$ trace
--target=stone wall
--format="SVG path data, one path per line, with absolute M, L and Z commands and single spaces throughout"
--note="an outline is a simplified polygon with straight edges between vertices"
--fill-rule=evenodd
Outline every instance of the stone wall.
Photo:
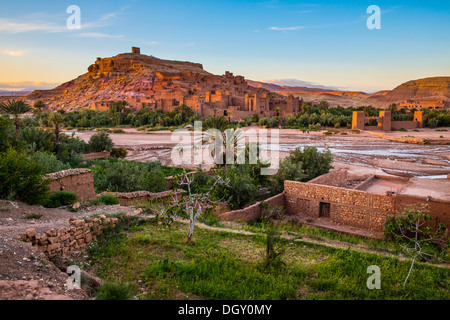
M 436 218 L 434 222 L 436 227 L 440 222 L 446 225 L 449 230 L 450 228 L 450 202 L 448 202 L 437 200 L 429 199 L 425 197 L 416 197 L 399 194 L 396 198 L 396 208 L 397 212 L 402 212 L 409 209 L 419 209 L 424 208 L 425 212 Z
M 112 228 L 116 226 L 120 222 L 120 218 L 108 218 L 104 215 L 100 215 L 99 218 L 88 218 L 84 220 L 70 220 L 70 226 L 58 230 L 54 229 L 51 229 L 39 235 L 34 229 L 27 229 L 25 234 L 21 235 L 21 239 L 26 242 L 30 242 L 50 258 L 59 254 L 64 256 L 73 251 L 81 251 L 87 247 L 92 241 L 96 240 L 96 237 L 102 234 L 105 229 Z
M 244 209 L 232 211 L 221 214 L 220 215 L 221 220 L 232 221 L 244 221 L 248 222 L 257 220 L 261 217 L 265 210 L 261 206 L 261 202 L 259 202 Z M 277 195 L 264 201 L 268 204 L 273 207 L 280 206 L 284 206 L 284 193 Z
M 120 205 L 125 206 L 132 206 L 140 203 L 149 201 L 154 200 L 169 201 L 173 201 L 175 197 L 174 191 L 171 190 L 158 193 L 153 193 L 146 191 L 140 191 L 128 193 L 103 192 L 97 196 L 106 195 L 104 194 L 112 195 L 116 196 L 119 200 Z M 178 201 L 181 197 L 181 196 L 185 191 L 180 189 L 177 192 L 177 197 Z
M 336 187 L 319 185 L 310 183 L 304 183 L 289 181 L 285 181 L 285 209 L 287 214 L 292 215 L 304 215 L 313 218 L 320 218 L 320 208 L 321 204 L 329 204 L 330 208 L 329 213 L 329 217 L 330 221 L 360 228 L 378 231 L 384 231 L 384 223 L 387 217 L 395 213 L 395 198 L 390 196 L 373 194 L 367 192 Z
M 111 156 L 109 152 L 105 151 L 101 152 L 95 153 L 85 154 L 82 155 L 83 159 L 87 160 L 96 159 L 104 159 L 111 158 Z
M 313 218 L 320 218 L 320 209 L 321 203 L 330 205 L 330 221 L 341 224 L 376 231 L 384 231 L 384 223 L 388 217 L 402 212 L 407 209 L 420 209 L 424 207 L 430 215 L 437 219 L 434 224 L 443 223 L 450 229 L 450 203 L 448 202 L 419 197 L 407 196 L 399 194 L 395 196 L 375 194 L 359 190 L 305 183 L 285 181 L 285 213 L 291 215 L 301 215 Z M 371 179 L 382 178 L 374 175 L 362 184 L 370 183 Z M 406 178 L 388 178 L 393 180 L 404 181 Z M 365 187 L 361 185 L 355 188 Z
M 338 187 L 344 185 L 347 180 L 348 174 L 348 170 L 346 169 L 340 169 L 338 170 L 334 170 L 326 174 L 320 176 L 308 182 L 314 184 L 319 184 Z
M 58 191 L 64 191 L 73 192 L 78 195 L 78 200 L 82 202 L 92 200 L 96 197 L 94 189 L 94 183 L 92 171 L 88 169 L 70 169 L 72 170 L 67 170 L 49 174 L 45 177 L 50 181 L 50 193 L 54 193 Z

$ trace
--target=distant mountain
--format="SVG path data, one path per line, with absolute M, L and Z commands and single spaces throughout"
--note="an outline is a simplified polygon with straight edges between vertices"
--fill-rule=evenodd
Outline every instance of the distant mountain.
M 322 89 L 328 91 L 341 90 L 341 89 L 337 87 L 332 86 L 334 87 L 324 86 L 316 83 L 295 79 L 275 79 L 271 80 L 264 80 L 260 82 L 278 85 L 284 87 L 292 87 L 303 88 Z
M 264 82 L 249 80 L 247 80 L 247 83 L 251 86 L 257 88 L 261 88 L 269 90 L 274 92 L 283 93 L 306 92 L 328 92 L 333 89 L 318 88 L 314 88 L 303 86 L 305 87 L 299 86 L 293 86 L 281 85 L 273 83 Z
M 394 103 L 400 103 L 406 100 L 443 100 L 450 101 L 450 77 L 432 77 L 409 81 L 399 86 L 391 91 L 384 91 L 373 94 L 361 102 L 364 105 L 371 105 L 375 107 L 385 108 Z
M 34 91 L 31 90 L 26 90 L 16 91 L 12 91 L 0 90 L 0 96 L 5 96 L 16 97 L 25 96 Z

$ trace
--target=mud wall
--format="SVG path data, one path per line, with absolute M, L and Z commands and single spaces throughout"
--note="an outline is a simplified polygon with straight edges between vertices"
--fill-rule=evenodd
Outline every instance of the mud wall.
M 140 191 L 128 193 L 124 193 L 104 192 L 98 195 L 99 196 L 106 195 L 104 194 L 112 195 L 116 196 L 119 200 L 120 205 L 125 206 L 132 206 L 140 203 L 149 201 L 153 200 L 168 201 L 172 201 L 176 198 L 178 201 L 181 197 L 181 195 L 186 191 L 179 189 L 176 195 L 173 190 L 157 193 L 153 193 L 146 191 Z
M 433 222 L 436 227 L 440 222 L 446 225 L 449 230 L 450 228 L 450 202 L 429 199 L 428 202 L 426 197 L 416 197 L 401 195 L 401 194 L 396 197 L 396 210 L 400 213 L 406 210 L 417 209 L 424 209 L 425 213 L 426 213 L 436 218 Z
M 220 215 L 221 220 L 232 221 L 244 221 L 248 222 L 257 220 L 261 217 L 265 210 L 261 206 L 261 202 L 255 204 L 246 208 L 239 210 L 232 211 L 221 214 Z M 284 206 L 284 194 L 282 193 L 266 200 L 264 202 L 273 207 Z
M 66 191 L 75 193 L 78 197 L 79 201 L 83 202 L 95 199 L 96 195 L 94 189 L 94 183 L 92 171 L 88 169 L 72 169 L 49 174 L 45 177 L 50 181 L 50 193 L 54 193 L 58 191 Z
M 347 180 L 348 174 L 348 170 L 346 169 L 341 169 L 339 170 L 334 170 L 326 174 L 320 176 L 308 182 L 308 183 L 324 185 L 339 187 L 343 185 Z

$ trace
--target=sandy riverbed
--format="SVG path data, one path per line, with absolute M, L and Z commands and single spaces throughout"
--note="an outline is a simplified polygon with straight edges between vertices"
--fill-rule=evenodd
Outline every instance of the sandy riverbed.
M 305 134 L 298 130 L 290 129 L 279 129 L 279 140 L 276 147 L 279 152 L 281 158 L 288 156 L 291 151 L 298 147 L 312 146 L 316 147 L 321 151 L 328 150 L 332 152 L 336 166 L 356 166 L 365 169 L 375 169 L 397 175 L 410 176 L 445 175 L 450 174 L 450 145 L 421 145 L 401 143 L 388 141 L 367 133 L 356 134 L 346 129 L 347 135 L 336 134 L 329 136 L 323 135 L 324 131 Z M 179 143 L 178 139 L 174 139 L 171 131 L 146 132 L 133 129 L 125 129 L 126 134 L 109 134 L 116 145 L 129 149 L 128 160 L 143 161 L 160 161 L 165 165 L 173 165 L 171 158 L 172 149 Z M 446 139 L 450 139 L 450 128 L 441 128 L 449 131 L 441 131 L 437 132 L 433 129 L 420 129 L 420 132 L 389 132 L 384 135 L 401 137 L 402 136 L 413 135 L 417 138 L 429 138 L 438 139 L 441 135 Z M 95 132 L 79 132 L 75 135 L 87 142 Z M 247 141 L 257 141 L 258 137 L 254 134 L 249 134 Z M 271 136 L 269 132 L 267 144 L 261 143 L 268 150 L 271 143 Z M 259 130 L 253 127 L 243 129 L 248 133 L 250 129 Z M 189 135 L 193 132 L 184 131 Z

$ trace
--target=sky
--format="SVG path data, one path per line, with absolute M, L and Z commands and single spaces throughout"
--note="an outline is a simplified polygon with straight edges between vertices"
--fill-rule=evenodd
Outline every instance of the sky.
M 140 47 L 142 53 L 164 59 L 188 61 L 202 63 L 205 70 L 220 75 L 229 71 L 252 80 L 283 79 L 296 79 L 344 89 L 370 92 L 393 89 L 406 81 L 435 76 L 450 76 L 450 1 L 379 1 L 308 1 L 248 0 L 244 1 L 216 0 L 203 1 L 199 0 L 105 0 L 88 1 L 82 0 L 12 1 L 0 0 L 0 90 L 51 88 L 84 74 L 97 57 L 109 57 L 131 51 L 132 46 Z M 381 29 L 369 29 L 366 24 L 373 12 L 366 13 L 371 4 L 381 8 Z M 66 24 L 74 12 L 66 13 L 71 4 L 80 7 L 81 29 L 70 30 Z

